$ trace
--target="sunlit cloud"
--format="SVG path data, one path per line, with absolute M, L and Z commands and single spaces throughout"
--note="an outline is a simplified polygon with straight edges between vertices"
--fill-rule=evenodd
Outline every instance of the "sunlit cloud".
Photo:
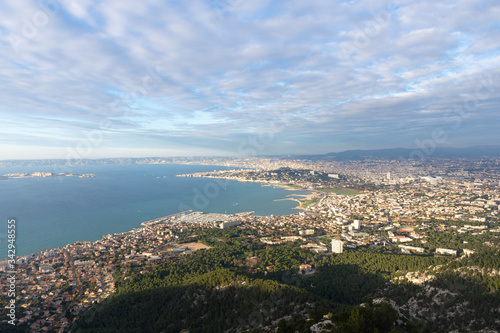
M 447 131 L 448 145 L 498 144 L 500 92 L 500 4 L 494 1 L 415 2 L 405 1 L 240 1 L 98 1 L 94 0 L 37 2 L 8 0 L 2 3 L 0 14 L 0 72 L 2 76 L 0 115 L 0 159 L 25 158 L 64 157 L 68 149 L 75 148 L 91 135 L 100 137 L 86 157 L 121 156 L 151 156 L 159 153 L 183 155 L 202 154 L 236 155 L 242 143 L 267 131 L 267 140 L 256 149 L 259 154 L 324 153 L 346 149 L 415 146 L 416 140 L 426 139 L 435 127 Z

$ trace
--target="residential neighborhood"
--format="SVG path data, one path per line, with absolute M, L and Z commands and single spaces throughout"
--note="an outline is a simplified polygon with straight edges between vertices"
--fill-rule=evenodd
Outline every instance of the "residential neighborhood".
M 115 291 L 117 278 L 126 280 L 131 269 L 145 272 L 166 259 L 175 260 L 207 246 L 199 243 L 199 232 L 204 230 L 236 228 L 246 230 L 246 242 L 256 242 L 270 246 L 293 242 L 302 249 L 327 256 L 355 250 L 361 247 L 386 249 L 387 253 L 411 255 L 450 256 L 457 257 L 470 255 L 482 247 L 498 247 L 500 234 L 499 211 L 500 206 L 499 173 L 492 172 L 493 168 L 480 169 L 475 173 L 465 170 L 472 165 L 498 165 L 498 161 L 475 162 L 467 161 L 461 166 L 459 162 L 440 162 L 430 167 L 439 177 L 416 176 L 410 177 L 394 171 L 394 164 L 389 171 L 380 164 L 374 164 L 379 173 L 373 173 L 373 167 L 368 171 L 336 169 L 332 178 L 332 170 L 293 169 L 290 165 L 305 167 L 307 163 L 300 161 L 291 162 L 260 162 L 261 168 L 254 171 L 229 171 L 189 175 L 194 176 L 218 177 L 288 186 L 291 190 L 305 189 L 310 191 L 306 199 L 296 199 L 302 208 L 295 214 L 282 216 L 255 216 L 252 211 L 232 215 L 187 211 L 141 223 L 143 227 L 122 233 L 106 235 L 96 242 L 81 242 L 27 256 L 17 257 L 16 292 L 17 316 L 19 324 L 28 323 L 31 332 L 55 331 L 66 332 L 83 311 L 96 303 L 102 302 Z M 271 270 L 273 267 L 262 267 L 259 257 L 247 257 L 248 273 Z M 9 286 L 3 281 L 7 274 L 7 259 L 0 262 L 2 294 L 6 294 Z M 314 275 L 314 268 L 301 266 L 296 269 Z M 278 167 L 278 171 L 264 170 L 261 165 Z

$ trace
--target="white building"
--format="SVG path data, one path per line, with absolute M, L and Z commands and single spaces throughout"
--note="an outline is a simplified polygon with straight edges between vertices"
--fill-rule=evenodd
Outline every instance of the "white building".
M 409 242 L 413 241 L 413 239 L 409 237 L 397 235 L 390 238 L 391 241 L 397 243 L 397 242 L 401 243 L 405 242 Z
M 24 256 L 26 257 L 19 257 L 16 262 L 16 266 L 17 265 L 27 264 L 28 263 L 30 258 L 29 256 Z
M 424 248 L 411 246 L 399 245 L 403 253 L 411 253 L 411 251 L 414 251 L 420 253 L 424 253 L 425 251 L 425 249 Z
M 344 244 L 341 240 L 337 239 L 332 239 L 331 246 L 332 244 L 332 252 L 335 253 L 339 254 L 343 252 L 343 244 Z
M 464 255 L 468 257 L 469 256 L 474 253 L 475 253 L 475 251 L 468 249 L 463 249 L 463 251 Z
M 289 241 L 293 242 L 294 241 L 301 240 L 299 241 L 303 241 L 305 240 L 301 237 L 299 236 L 282 236 L 281 239 L 288 242 Z
M 44 253 L 44 257 L 49 258 L 55 256 L 56 252 L 52 250 L 46 250 Z
M 456 250 L 440 248 L 437 248 L 436 250 L 436 254 L 444 254 L 448 255 L 457 256 L 457 252 Z
M 353 226 L 355 230 L 359 230 L 360 228 L 360 221 L 358 220 L 354 220 L 353 225 Z
M 299 231 L 299 235 L 313 235 L 314 233 L 314 229 L 308 229 L 306 230 L 301 230 Z
M 229 227 L 240 225 L 239 224 L 242 222 L 238 221 L 233 221 L 229 222 L 223 222 L 219 224 L 220 229 L 230 228 Z
M 421 177 L 421 179 L 431 184 L 432 185 L 437 185 L 438 183 L 442 181 L 442 177 L 438 176 L 434 177 L 430 176 L 424 176 L 426 177 Z

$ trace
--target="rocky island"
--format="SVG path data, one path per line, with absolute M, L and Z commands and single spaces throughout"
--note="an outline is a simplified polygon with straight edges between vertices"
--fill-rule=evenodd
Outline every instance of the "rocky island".
M 90 178 L 95 177 L 95 174 L 85 174 L 65 173 L 61 173 L 41 172 L 35 172 L 31 173 L 13 173 L 5 174 L 0 176 L 0 179 L 23 178 L 34 178 L 43 177 L 41 178 L 50 177 L 56 177 L 60 176 L 69 177 Z

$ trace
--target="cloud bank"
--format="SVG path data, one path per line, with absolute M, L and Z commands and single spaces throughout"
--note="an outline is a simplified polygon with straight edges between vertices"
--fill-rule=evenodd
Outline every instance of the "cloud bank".
M 6 0 L 0 6 L 0 71 L 2 78 L 0 113 L 0 159 L 66 157 L 70 152 L 85 157 L 323 153 L 358 148 L 414 147 L 431 138 L 436 129 L 444 133 L 437 144 L 452 146 L 499 143 L 500 69 L 500 4 L 496 1 L 339 1 L 323 0 L 282 2 L 258 0 L 129 1 L 69 0 Z

